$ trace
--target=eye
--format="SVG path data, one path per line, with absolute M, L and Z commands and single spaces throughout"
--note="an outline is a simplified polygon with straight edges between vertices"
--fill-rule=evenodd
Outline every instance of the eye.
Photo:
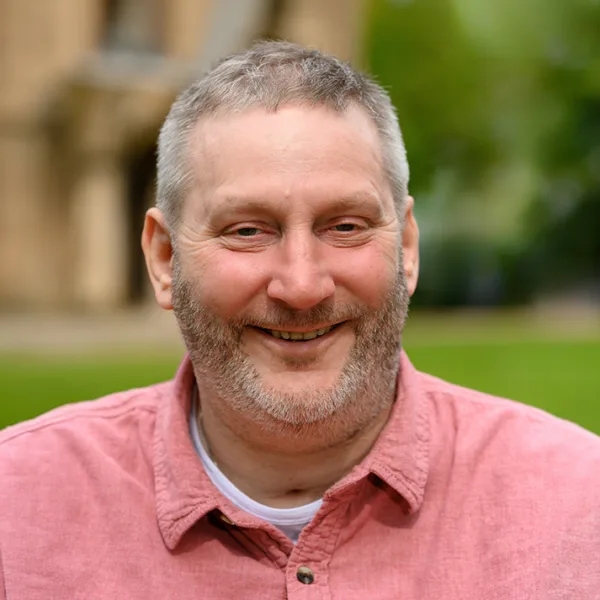
M 355 231 L 358 227 L 356 224 L 352 223 L 341 223 L 332 227 L 335 231 L 340 232 L 351 232 Z
M 271 226 L 257 222 L 252 222 L 248 223 L 239 223 L 224 230 L 222 234 L 224 243 L 234 250 L 258 250 L 267 246 L 277 239 L 276 233 Z
M 368 219 L 358 216 L 353 216 L 341 216 L 326 223 L 320 231 L 323 240 L 335 246 L 346 247 L 361 245 L 369 240 L 373 230 L 372 225 Z
M 234 233 L 241 237 L 253 237 L 257 235 L 260 231 L 261 230 L 255 227 L 243 227 L 238 229 L 234 232 Z

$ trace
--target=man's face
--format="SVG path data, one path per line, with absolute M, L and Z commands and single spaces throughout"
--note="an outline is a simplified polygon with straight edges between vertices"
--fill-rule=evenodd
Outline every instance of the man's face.
M 197 176 L 192 192 L 186 200 L 176 242 L 172 292 L 173 307 L 198 376 L 236 410 L 246 412 L 256 420 L 272 419 L 297 426 L 322 420 L 351 406 L 358 420 L 379 411 L 377 393 L 390 400 L 396 374 L 401 334 L 407 311 L 409 294 L 402 262 L 402 232 L 381 163 L 379 142 L 375 127 L 362 109 L 351 108 L 341 115 L 324 108 L 285 107 L 274 113 L 256 109 L 199 123 L 190 142 Z

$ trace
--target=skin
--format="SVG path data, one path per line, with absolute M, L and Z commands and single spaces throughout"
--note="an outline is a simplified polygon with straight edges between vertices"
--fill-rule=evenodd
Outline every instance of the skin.
M 407 199 L 402 228 L 382 166 L 379 138 L 374 124 L 362 109 L 352 106 L 340 114 L 323 107 L 285 106 L 272 114 L 258 108 L 199 122 L 192 135 L 190 147 L 196 180 L 184 204 L 180 228 L 170 233 L 163 214 L 155 207 L 146 214 L 142 245 L 159 306 L 175 312 L 195 370 L 202 413 L 200 425 L 211 456 L 235 485 L 258 502 L 277 507 L 297 506 L 315 500 L 366 456 L 387 422 L 395 396 L 398 354 L 410 296 L 414 293 L 418 275 L 418 230 L 413 214 L 413 198 Z M 336 324 L 328 334 L 306 342 L 279 340 L 261 329 L 305 333 Z

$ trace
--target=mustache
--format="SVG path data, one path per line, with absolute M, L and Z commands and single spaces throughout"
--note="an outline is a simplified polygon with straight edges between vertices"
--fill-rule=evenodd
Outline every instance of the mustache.
M 240 330 L 244 327 L 251 326 L 267 329 L 279 329 L 284 331 L 288 328 L 303 328 L 310 329 L 325 325 L 331 325 L 350 320 L 360 319 L 369 313 L 367 307 L 354 305 L 325 305 L 316 307 L 303 311 L 296 311 L 280 306 L 275 306 L 262 313 L 228 321 L 229 325 Z

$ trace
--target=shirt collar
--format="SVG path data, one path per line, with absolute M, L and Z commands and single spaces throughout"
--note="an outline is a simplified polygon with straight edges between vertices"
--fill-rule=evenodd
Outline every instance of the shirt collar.
M 189 420 L 194 373 L 190 358 L 186 355 L 173 381 L 158 389 L 156 425 L 154 443 L 154 459 L 157 515 L 160 530 L 167 547 L 172 550 L 178 545 L 182 537 L 198 520 L 219 507 L 221 498 L 210 481 L 194 448 L 189 432 Z
M 371 451 L 359 467 L 359 477 L 361 469 L 364 473 L 372 473 L 391 487 L 404 498 L 408 505 L 408 512 L 417 512 L 422 504 L 429 470 L 430 424 L 428 405 L 422 383 L 422 375 L 415 369 L 404 350 L 400 358 L 400 367 L 398 376 L 397 397 L 388 422 Z
M 171 550 L 176 547 L 185 533 L 200 519 L 213 510 L 223 510 L 228 504 L 209 479 L 194 448 L 189 432 L 189 420 L 194 374 L 190 358 L 186 356 L 172 382 L 157 387 L 157 417 L 154 444 L 154 459 L 157 515 L 159 527 L 166 545 Z M 420 376 L 403 351 L 401 356 L 397 397 L 389 421 L 368 456 L 347 476 L 329 490 L 325 496 L 333 496 L 371 473 L 382 480 L 405 499 L 409 512 L 416 512 L 422 504 L 429 465 L 429 417 L 420 384 Z

